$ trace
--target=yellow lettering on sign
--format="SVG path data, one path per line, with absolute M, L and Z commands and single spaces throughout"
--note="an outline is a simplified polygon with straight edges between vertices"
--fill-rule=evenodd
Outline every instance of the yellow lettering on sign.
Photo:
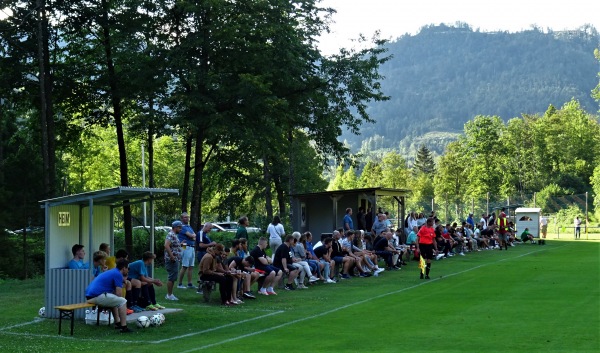
M 58 226 L 64 226 L 62 227 L 69 226 L 70 226 L 70 212 L 58 212 Z

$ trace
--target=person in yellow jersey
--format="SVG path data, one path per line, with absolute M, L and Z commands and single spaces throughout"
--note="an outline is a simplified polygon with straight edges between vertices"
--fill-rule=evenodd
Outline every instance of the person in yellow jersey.
M 117 257 L 109 255 L 111 254 L 111 249 L 108 243 L 101 243 L 98 251 L 102 251 L 106 253 L 107 255 L 105 262 L 105 264 L 108 270 L 112 269 L 116 267 L 116 258 Z
M 501 251 L 503 246 L 507 251 L 508 247 L 508 222 L 506 218 L 505 208 L 502 208 L 500 214 L 498 218 L 498 236 L 500 249 Z

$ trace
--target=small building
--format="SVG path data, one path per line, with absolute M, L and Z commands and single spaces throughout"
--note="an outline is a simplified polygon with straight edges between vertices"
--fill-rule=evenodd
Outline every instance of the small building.
M 527 227 L 530 233 L 536 238 L 539 238 L 540 234 L 540 229 L 539 224 L 540 222 L 541 208 L 516 208 L 515 211 L 515 221 L 516 232 L 517 238 Z
M 376 217 L 376 212 L 383 198 L 393 200 L 394 209 L 401 227 L 406 214 L 406 198 L 411 190 L 376 187 L 371 188 L 318 192 L 292 195 L 292 224 L 293 230 L 302 232 L 311 231 L 316 241 L 320 240 L 320 234 L 330 234 L 334 230 L 343 227 L 343 220 L 346 208 L 352 208 L 354 225 L 357 226 L 356 215 L 360 206 L 366 210 L 370 209 L 374 221 Z
M 123 207 L 124 202 L 131 204 L 149 202 L 151 215 L 150 236 L 150 251 L 154 252 L 154 201 L 163 198 L 177 196 L 180 192 L 176 189 L 141 188 L 120 186 L 113 188 L 89 192 L 39 201 L 45 212 L 45 297 L 46 318 L 59 318 L 59 313 L 54 306 L 85 302 L 85 289 L 91 281 L 93 276 L 93 264 L 92 255 L 98 248 L 101 243 L 108 243 L 114 252 L 113 209 Z M 73 256 L 70 250 L 74 244 L 83 244 L 90 270 L 74 270 L 66 268 L 67 263 Z M 85 314 L 81 311 L 74 313 L 76 317 L 83 318 Z

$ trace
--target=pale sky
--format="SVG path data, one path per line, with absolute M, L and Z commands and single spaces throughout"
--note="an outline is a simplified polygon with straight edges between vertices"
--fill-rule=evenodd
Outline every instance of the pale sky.
M 319 47 L 325 55 L 335 53 L 340 46 L 351 47 L 350 39 L 356 39 L 361 32 L 369 39 L 376 30 L 380 30 L 381 38 L 394 39 L 406 33 L 415 34 L 425 25 L 442 23 L 453 24 L 458 21 L 469 24 L 473 30 L 489 31 L 500 30 L 514 32 L 530 29 L 532 24 L 544 30 L 550 28 L 555 31 L 578 28 L 585 24 L 590 24 L 600 31 L 600 0 L 500 0 L 331 0 L 323 0 L 320 5 L 336 9 L 338 13 L 333 16 L 335 23 L 331 25 L 332 33 L 321 37 Z

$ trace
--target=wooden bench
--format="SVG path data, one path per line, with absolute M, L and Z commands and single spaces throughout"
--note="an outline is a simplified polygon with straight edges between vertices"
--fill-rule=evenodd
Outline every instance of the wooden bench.
M 86 302 L 82 303 L 72 304 L 67 305 L 55 306 L 55 309 L 59 310 L 59 327 L 58 334 L 61 335 L 62 319 L 70 319 L 70 332 L 71 336 L 73 335 L 74 325 L 74 310 L 95 307 L 98 305 Z M 96 324 L 99 325 L 100 319 L 100 314 L 102 307 L 98 306 L 97 311 L 97 320 Z M 108 325 L 110 326 L 111 320 L 112 311 L 107 308 L 109 313 Z

